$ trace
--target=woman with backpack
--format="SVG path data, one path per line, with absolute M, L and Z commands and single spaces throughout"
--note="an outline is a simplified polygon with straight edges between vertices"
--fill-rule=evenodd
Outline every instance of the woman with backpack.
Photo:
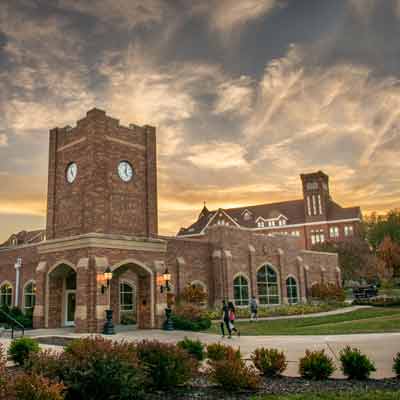
M 232 332 L 236 332 L 237 336 L 240 337 L 240 332 L 234 325 L 234 324 L 236 317 L 235 312 L 235 308 L 233 302 L 229 302 L 228 304 L 229 316 L 229 321 L 230 327 Z

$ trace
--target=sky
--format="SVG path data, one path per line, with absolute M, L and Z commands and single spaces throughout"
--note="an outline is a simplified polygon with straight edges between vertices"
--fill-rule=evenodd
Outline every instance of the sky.
M 173 234 L 192 223 L 206 201 L 209 209 L 248 205 L 301 198 L 300 173 L 322 170 L 329 175 L 333 198 L 344 206 L 361 206 L 364 213 L 385 211 L 399 206 L 400 192 L 400 0 L 70 0 L 0 0 L 0 241 L 7 239 L 12 232 L 45 227 L 49 128 L 72 125 L 93 107 L 101 108 L 124 124 L 153 125 L 157 127 L 158 152 L 159 216 L 160 233 Z

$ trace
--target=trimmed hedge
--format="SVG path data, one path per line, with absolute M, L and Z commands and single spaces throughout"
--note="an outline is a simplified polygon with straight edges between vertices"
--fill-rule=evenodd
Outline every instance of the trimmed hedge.
M 324 350 L 318 351 L 312 351 L 306 350 L 305 356 L 300 359 L 299 366 L 299 372 L 302 377 L 306 379 L 313 380 L 321 380 L 328 379 L 336 369 L 334 365 L 333 360 L 325 354 Z
M 263 376 L 270 377 L 280 376 L 287 366 L 287 362 L 284 353 L 276 349 L 259 348 L 254 351 L 251 356 L 252 361 L 255 366 L 260 372 Z
M 340 353 L 341 369 L 344 375 L 351 379 L 364 380 L 369 378 L 370 374 L 376 370 L 374 363 L 364 354 L 362 354 L 360 350 L 356 348 L 351 348 L 348 346 L 341 350 Z

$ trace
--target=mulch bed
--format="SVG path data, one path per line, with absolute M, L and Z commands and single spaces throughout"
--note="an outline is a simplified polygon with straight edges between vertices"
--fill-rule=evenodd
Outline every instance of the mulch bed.
M 321 381 L 310 381 L 294 377 L 282 377 L 280 378 L 266 379 L 260 389 L 256 391 L 247 391 L 232 393 L 228 393 L 199 379 L 199 382 L 195 382 L 190 386 L 173 391 L 148 394 L 148 400 L 162 400 L 160 399 L 181 400 L 197 399 L 218 400 L 224 399 L 235 400 L 247 400 L 253 397 L 270 394 L 282 395 L 309 392 L 338 391 L 388 390 L 400 391 L 400 379 L 393 378 L 389 379 L 358 381 L 353 381 L 342 379 L 332 379 Z

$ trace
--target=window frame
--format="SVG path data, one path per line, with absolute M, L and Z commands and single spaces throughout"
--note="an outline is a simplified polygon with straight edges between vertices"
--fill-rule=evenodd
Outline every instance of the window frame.
M 23 309 L 26 311 L 34 308 L 36 303 L 36 284 L 35 280 L 30 280 L 25 283 L 25 284 L 23 288 Z M 31 306 L 27 306 L 27 298 L 28 296 L 34 299 L 31 302 Z M 27 289 L 31 284 L 33 287 L 31 291 L 27 293 Z
M 270 263 L 266 263 L 257 269 L 256 280 L 258 297 L 258 301 L 261 306 L 272 306 L 281 304 L 281 299 L 280 280 L 279 273 Z M 275 281 L 271 281 L 268 279 L 271 274 L 268 274 L 269 269 L 275 277 Z M 265 269 L 264 275 L 265 281 L 260 281 L 260 272 Z M 271 287 L 276 287 L 276 294 L 270 294 Z M 259 288 L 264 286 L 265 288 L 265 294 L 261 294 L 259 293 L 264 291 Z M 276 300 L 276 302 L 270 300 L 272 299 Z
M 286 291 L 288 302 L 291 305 L 295 304 L 299 304 L 299 286 L 297 280 L 294 276 L 291 275 L 287 277 L 285 281 Z M 294 288 L 296 295 L 295 297 L 290 295 L 292 294 L 293 288 Z M 292 297 L 296 299 L 296 301 L 291 301 Z M 289 284 L 289 280 L 293 281 Z
M 233 292 L 234 302 L 235 306 L 240 307 L 248 307 L 249 305 L 250 300 L 249 285 L 249 280 L 244 274 L 240 273 L 234 277 L 233 282 Z M 236 289 L 238 288 L 240 294 L 239 299 L 236 296 Z M 244 291 L 247 292 L 247 299 L 244 295 L 243 297 Z M 239 279 L 242 280 L 238 283 L 234 283 Z
M 4 281 L 0 286 L 0 307 L 2 306 L 6 306 L 10 308 L 13 306 L 13 302 L 14 288 L 11 282 L 7 281 Z M 10 303 L 8 304 L 7 305 L 5 301 L 6 297 L 8 298 L 9 296 L 10 300 Z M 7 287 L 10 289 L 9 292 L 7 292 L 3 293 L 4 288 L 5 288 Z

